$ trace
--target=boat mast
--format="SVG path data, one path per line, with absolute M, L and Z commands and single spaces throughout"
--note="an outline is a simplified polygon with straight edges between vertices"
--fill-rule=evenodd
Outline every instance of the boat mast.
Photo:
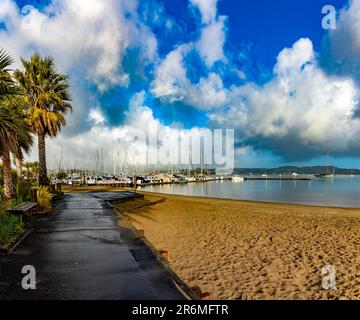
M 115 143 L 113 146 L 113 174 L 115 177 L 116 173 L 116 156 Z

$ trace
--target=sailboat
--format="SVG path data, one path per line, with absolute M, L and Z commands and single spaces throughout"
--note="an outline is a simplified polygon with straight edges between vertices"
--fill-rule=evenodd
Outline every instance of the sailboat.
M 316 174 L 315 177 L 320 178 L 324 178 L 329 179 L 334 177 L 335 175 L 335 170 L 333 166 L 333 170 L 331 174 L 331 172 L 329 172 L 329 168 L 328 153 L 327 155 L 327 168 L 325 173 Z
M 334 169 L 332 173 L 324 173 L 316 174 L 315 177 L 320 178 L 333 178 L 335 176 L 335 172 Z

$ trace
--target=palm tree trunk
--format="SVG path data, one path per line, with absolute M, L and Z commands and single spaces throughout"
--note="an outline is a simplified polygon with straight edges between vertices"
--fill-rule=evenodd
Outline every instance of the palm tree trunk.
M 16 172 L 18 181 L 22 179 L 23 179 L 23 174 L 22 170 L 23 166 L 22 160 L 18 157 L 15 156 Z
M 45 135 L 43 134 L 39 134 L 38 137 L 38 142 L 39 162 L 39 185 L 42 186 L 47 186 L 48 184 L 47 172 L 46 157 L 46 148 Z
M 5 150 L 2 154 L 3 164 L 3 169 L 4 189 L 4 195 L 5 199 L 9 199 L 13 198 L 13 184 L 11 170 L 11 164 L 10 153 L 6 151 Z

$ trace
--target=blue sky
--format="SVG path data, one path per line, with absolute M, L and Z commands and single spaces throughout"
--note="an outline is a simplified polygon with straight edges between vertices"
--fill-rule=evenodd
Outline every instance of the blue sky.
M 81 142 L 89 138 L 87 134 L 96 127 L 101 127 L 103 133 L 133 125 L 130 119 L 132 101 L 141 95 L 139 114 L 151 110 L 151 120 L 169 128 L 190 129 L 195 127 L 234 128 L 236 133 L 237 165 L 245 167 L 288 165 L 315 165 L 324 163 L 324 154 L 330 152 L 333 164 L 346 167 L 359 167 L 360 147 L 356 140 L 358 127 L 357 110 L 359 73 L 356 69 L 359 63 L 360 46 L 356 46 L 360 33 L 356 29 L 359 0 L 306 0 L 302 1 L 230 0 L 148 0 L 142 1 L 112 0 L 106 5 L 96 0 L 87 1 L 87 8 L 77 0 L 16 0 L 4 0 L 4 13 L 0 15 L 0 40 L 15 58 L 29 55 L 35 50 L 55 56 L 60 70 L 70 74 L 73 90 L 72 94 L 76 110 L 61 138 L 63 144 L 71 145 L 76 135 Z M 322 6 L 332 4 L 337 10 L 337 29 L 329 32 L 322 29 Z M 21 8 L 26 5 L 34 6 L 29 14 L 21 14 Z M 17 21 L 23 23 L 20 28 L 14 28 Z M 58 44 L 50 40 L 59 36 Z

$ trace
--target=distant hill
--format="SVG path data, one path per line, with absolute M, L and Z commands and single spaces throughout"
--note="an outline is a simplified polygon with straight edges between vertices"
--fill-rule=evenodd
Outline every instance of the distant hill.
M 327 171 L 332 172 L 334 168 L 336 174 L 351 175 L 351 174 L 356 175 L 360 175 L 360 169 L 349 169 L 341 168 L 330 166 L 329 167 L 323 166 L 310 166 L 306 167 L 288 166 L 282 166 L 284 167 L 272 168 L 238 168 L 234 169 L 235 173 L 244 175 L 249 173 L 256 174 L 290 174 L 294 172 L 301 174 L 316 174 L 323 173 Z

